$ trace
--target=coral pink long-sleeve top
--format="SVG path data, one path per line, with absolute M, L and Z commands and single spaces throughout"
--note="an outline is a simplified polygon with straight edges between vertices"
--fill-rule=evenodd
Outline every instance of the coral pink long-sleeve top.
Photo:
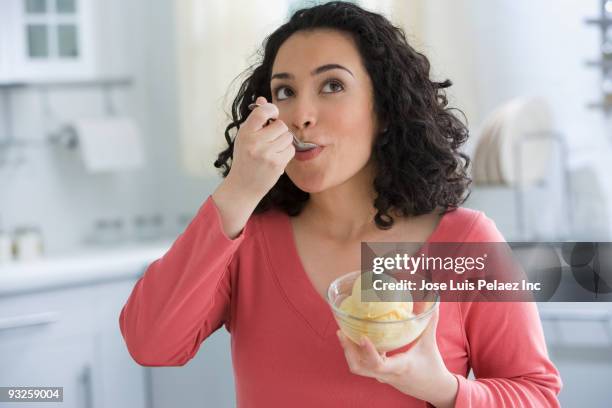
M 277 209 L 252 216 L 236 239 L 229 239 L 224 233 L 218 208 L 210 195 L 192 221 L 163 257 L 152 263 L 138 281 L 121 312 L 119 322 L 128 350 L 135 361 L 144 366 L 182 366 L 194 357 L 203 341 L 213 332 L 223 326 L 230 332 L 237 407 L 425 407 L 430 405 L 376 380 L 351 373 L 336 335 L 338 327 L 330 307 L 314 288 L 300 261 L 295 244 L 289 216 Z M 440 352 L 447 367 L 459 381 L 455 407 L 559 407 L 557 396 L 562 386 L 560 375 L 549 358 L 536 304 L 513 302 L 441 302 L 436 336 Z M 481 212 L 460 208 L 444 215 L 427 242 L 502 242 L 503 238 L 492 221 Z M 471 368 L 476 380 L 466 378 Z

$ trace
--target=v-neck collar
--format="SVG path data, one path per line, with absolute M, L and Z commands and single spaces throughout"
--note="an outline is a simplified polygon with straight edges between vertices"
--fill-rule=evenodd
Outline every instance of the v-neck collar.
M 288 304 L 320 338 L 325 339 L 329 334 L 328 328 L 335 323 L 331 308 L 315 289 L 306 272 L 298 253 L 290 217 L 282 211 L 272 210 L 274 214 L 270 214 L 268 225 L 264 228 L 266 241 L 266 247 L 273 272 Z
M 329 304 L 317 291 L 306 272 L 298 252 L 290 216 L 283 212 L 275 209 L 268 214 L 268 222 L 264 223 L 265 249 L 268 254 L 268 258 L 271 264 L 271 269 L 288 304 L 321 339 L 327 338 L 333 328 L 334 335 L 337 329 L 333 313 Z M 445 224 L 448 214 L 444 214 L 439 221 L 438 224 L 425 243 L 429 243 L 444 235 Z

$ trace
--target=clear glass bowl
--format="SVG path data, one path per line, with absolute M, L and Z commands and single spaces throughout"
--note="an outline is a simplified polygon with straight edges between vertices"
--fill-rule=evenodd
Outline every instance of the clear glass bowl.
M 436 307 L 439 307 L 439 294 L 435 291 L 429 291 L 425 293 L 420 293 L 419 301 L 413 301 L 413 310 L 414 316 L 403 320 L 383 321 L 375 321 L 351 315 L 341 310 L 340 306 L 343 300 L 351 295 L 354 282 L 360 275 L 361 271 L 354 271 L 339 277 L 330 284 L 327 295 L 329 303 L 340 328 L 345 335 L 358 344 L 362 335 L 367 336 L 379 352 L 385 352 L 409 346 L 416 341 L 426 328 Z

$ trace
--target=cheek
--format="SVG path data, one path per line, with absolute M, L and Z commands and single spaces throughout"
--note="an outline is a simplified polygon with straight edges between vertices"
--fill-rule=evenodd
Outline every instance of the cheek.
M 374 133 L 372 122 L 366 116 L 347 112 L 347 113 L 330 118 L 331 127 L 334 137 L 334 141 L 331 143 L 337 142 L 342 144 L 346 143 L 355 144 L 353 143 L 364 144 L 371 147 L 371 143 Z
M 329 114 L 326 114 L 325 123 L 331 124 L 330 130 L 333 132 L 334 138 L 343 143 L 348 140 L 352 143 L 366 143 L 367 146 L 371 146 L 371 142 L 374 134 L 374 125 L 371 108 L 368 104 L 362 101 L 353 101 L 353 103 L 347 103 L 337 104 L 334 109 L 328 110 Z
M 333 136 L 331 141 L 333 149 L 332 154 L 337 162 L 343 163 L 341 173 L 351 172 L 359 168 L 367 162 L 371 154 L 374 137 L 374 132 L 372 120 L 361 104 L 354 106 L 346 106 L 338 109 L 333 112 L 333 117 L 325 118 L 331 123 L 330 130 Z
M 362 167 L 366 165 L 370 158 L 372 153 L 371 142 L 371 136 L 362 134 L 354 134 L 340 145 L 337 154 L 336 162 L 343 165 L 337 167 L 338 174 L 344 177 L 350 176 L 359 171 Z
M 366 156 L 366 160 L 371 153 L 374 139 L 373 130 L 369 121 L 356 118 L 352 120 L 346 120 L 338 124 L 337 132 L 335 134 L 335 143 L 337 143 L 338 151 L 337 153 L 343 156 L 351 156 L 359 162 Z

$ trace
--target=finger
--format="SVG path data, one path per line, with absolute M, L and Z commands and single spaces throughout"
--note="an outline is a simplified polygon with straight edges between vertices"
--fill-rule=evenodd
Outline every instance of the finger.
M 253 136 L 259 140 L 269 143 L 273 142 L 284 134 L 288 132 L 289 130 L 285 123 L 281 120 L 277 120 L 272 123 L 264 128 L 254 132 Z
M 426 348 L 433 344 L 436 348 L 435 338 L 439 311 L 437 306 L 433 312 L 428 325 L 418 338 L 414 340 L 417 344 L 407 351 L 395 354 L 392 356 L 386 357 L 384 364 L 382 367 L 382 372 L 390 374 L 405 371 L 406 367 L 409 367 L 413 365 L 415 360 L 415 356 L 426 351 L 422 346 Z
M 340 331 L 338 331 L 338 335 L 341 344 L 344 350 L 345 357 L 349 366 L 350 370 L 354 373 L 358 373 L 360 369 L 360 358 L 359 353 L 357 349 L 359 346 L 346 336 Z
M 240 132 L 244 132 L 249 135 L 245 137 L 250 140 L 250 141 L 257 144 L 256 150 L 261 151 L 269 149 L 269 144 L 273 142 L 289 130 L 287 127 L 282 121 L 276 121 L 267 126 L 264 128 L 254 132 L 252 132 L 247 129 L 241 129 Z
M 387 362 L 388 358 L 386 352 L 379 352 L 369 338 L 365 337 L 362 340 L 362 346 L 366 355 L 364 364 L 369 376 L 374 378 L 381 383 L 388 383 L 387 375 L 394 373 L 392 366 L 389 366 Z
M 269 146 L 273 151 L 278 153 L 284 151 L 288 146 L 293 144 L 293 135 L 289 132 L 285 132 L 276 138 L 275 140 L 271 141 Z
M 341 344 L 347 353 L 351 356 L 353 361 L 358 362 L 359 360 L 359 356 L 358 345 L 352 340 L 339 330 L 338 334 Z
M 409 376 L 415 365 L 419 365 L 418 360 L 422 360 L 422 357 L 430 355 L 432 347 L 437 349 L 436 336 L 437 325 L 439 318 L 439 304 L 433 312 L 427 327 L 419 337 L 414 341 L 418 343 L 416 345 L 405 352 L 398 353 L 391 356 L 386 357 L 383 365 L 380 370 L 382 374 L 391 374 L 404 373 Z
M 356 370 L 352 370 L 354 373 L 373 378 L 382 383 L 387 383 L 385 375 L 392 371 L 386 367 L 386 361 L 387 357 L 385 352 L 378 352 L 370 339 L 366 336 L 362 336 L 360 344 L 356 344 L 348 339 L 347 341 L 353 344 L 354 352 L 349 354 L 351 359 L 357 361 L 357 366 Z
M 266 103 L 267 103 L 267 101 L 265 97 L 261 96 L 259 97 L 257 97 L 256 100 L 248 105 L 249 110 L 252 110 Z
M 287 147 L 278 153 L 281 157 L 281 159 L 285 161 L 287 164 L 295 155 L 296 151 L 295 146 L 291 142 Z
M 376 349 L 374 345 L 371 341 L 367 336 L 363 336 L 361 340 L 361 350 L 360 348 L 363 363 L 366 368 L 375 372 L 381 369 L 384 364 L 386 357 L 381 356 L 381 355 Z
M 412 349 L 405 352 L 395 354 L 392 356 L 387 356 L 385 355 L 383 364 L 379 367 L 377 372 L 379 376 L 382 376 L 402 372 L 412 363 L 413 357 Z
M 251 112 L 242 126 L 250 132 L 255 132 L 267 126 L 270 120 L 276 120 L 279 115 L 279 111 L 277 106 L 271 103 L 265 103 L 260 106 L 256 108 Z
M 376 349 L 374 345 L 367 336 L 362 336 L 359 344 L 352 342 L 354 341 L 345 338 L 345 342 L 349 342 L 348 348 L 350 348 L 349 354 L 351 358 L 356 364 L 360 375 L 368 376 L 376 378 L 382 383 L 381 378 L 386 372 L 384 365 L 386 357 L 386 353 L 382 355 Z

